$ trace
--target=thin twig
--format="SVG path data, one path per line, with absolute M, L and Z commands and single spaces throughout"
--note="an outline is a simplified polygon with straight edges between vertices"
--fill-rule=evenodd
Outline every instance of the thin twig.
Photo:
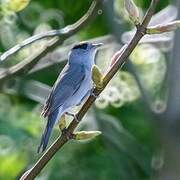
M 159 1 L 160 0 L 152 0 L 149 8 L 145 16 L 144 17 L 142 25 L 145 27 L 147 27 L 155 11 L 156 7 L 156 5 L 154 7 L 154 4 L 157 4 Z
M 16 53 L 22 49 L 23 48 L 39 40 L 43 39 L 57 36 L 64 37 L 68 37 L 76 32 L 76 28 L 78 31 L 83 25 L 85 21 L 86 23 L 88 18 L 89 20 L 89 17 L 92 17 L 92 12 L 94 12 L 94 8 L 96 8 L 99 0 L 94 0 L 89 10 L 80 20 L 75 23 L 71 25 L 69 25 L 64 28 L 57 30 L 51 30 L 47 32 L 41 33 L 30 37 L 18 44 L 11 48 L 7 51 L 3 53 L 0 57 L 0 61 L 4 61 L 6 60 L 12 55 Z M 62 38 L 63 40 L 65 39 L 63 38 Z
M 35 72 L 40 71 L 51 66 L 55 64 L 61 63 L 66 61 L 68 57 L 69 52 L 72 47 L 72 43 L 71 45 L 63 46 L 59 48 L 51 53 L 50 53 L 39 61 L 37 65 L 29 72 L 30 74 Z M 107 45 L 111 46 L 116 43 L 115 38 L 111 35 L 106 35 L 104 36 L 98 37 L 86 40 L 89 42 L 96 43 L 100 43 L 100 42 Z
M 127 47 L 110 69 L 106 74 L 104 78 L 104 88 L 105 88 L 108 83 L 112 78 L 118 70 L 125 62 L 128 57 L 134 49 L 146 32 L 146 28 L 154 12 L 154 10 L 157 4 L 158 0 L 152 0 L 152 2 L 145 16 L 143 23 L 139 27 L 135 35 Z M 79 123 L 74 118 L 73 120 L 68 127 L 66 132 L 61 135 L 51 146 L 31 169 L 25 173 L 21 179 L 28 180 L 33 180 L 41 171 L 49 161 L 62 146 L 69 141 L 69 138 L 71 134 L 72 134 Z M 96 100 L 94 96 L 90 96 L 88 99 L 77 114 L 77 117 L 79 121 L 80 121 L 94 102 Z M 95 89 L 94 92 L 97 96 L 98 95 L 104 90 L 99 90 Z
M 55 48 L 63 43 L 65 39 L 69 38 L 71 36 L 76 33 L 90 22 L 96 15 L 102 1 L 103 0 L 93 0 L 93 1 L 89 9 L 84 16 L 83 16 L 75 23 L 71 25 L 66 26 L 66 27 L 58 31 L 61 31 L 61 35 L 62 36 L 53 38 L 51 42 L 43 48 L 36 54 L 29 57 L 25 60 L 11 67 L 0 73 L 0 83 L 2 87 L 2 82 L 3 82 L 8 79 L 9 79 L 14 76 L 19 75 L 23 75 L 27 73 L 29 71 L 36 65 L 38 61 L 48 53 L 55 49 Z M 15 49 L 17 50 L 16 46 L 8 51 L 7 50 L 6 58 L 10 55 L 14 54 L 16 51 L 12 50 Z M 29 41 L 30 44 L 33 41 Z M 27 45 L 28 45 L 28 43 L 24 43 Z M 9 52 L 13 52 L 14 53 L 9 53 Z M 36 40 L 39 38 L 35 38 Z M 19 46 L 18 44 L 17 47 Z
M 5 52 L 0 56 L 0 61 L 4 61 L 8 59 L 11 56 L 19 51 L 23 48 L 33 43 L 34 42 L 35 42 L 42 39 L 47 38 L 58 36 L 64 35 L 64 30 L 65 28 L 58 30 L 53 30 L 34 35 L 26 39 L 20 43 L 11 48 Z

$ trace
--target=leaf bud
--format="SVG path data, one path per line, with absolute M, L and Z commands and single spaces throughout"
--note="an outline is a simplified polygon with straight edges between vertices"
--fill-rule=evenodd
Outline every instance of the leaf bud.
M 99 131 L 82 131 L 74 133 L 74 139 L 79 140 L 84 140 L 91 139 L 101 134 L 101 132 Z
M 97 65 L 93 65 L 92 70 L 92 79 L 97 89 L 102 89 L 103 87 L 103 75 Z
M 160 24 L 152 27 L 148 27 L 146 33 L 149 34 L 159 34 L 167 32 L 169 32 L 177 30 L 180 26 L 180 20 L 176 20 L 178 21 L 174 21 L 166 24 Z
M 125 7 L 128 13 L 130 20 L 136 25 L 140 24 L 140 18 L 139 11 L 137 7 L 133 1 L 134 0 L 125 0 Z

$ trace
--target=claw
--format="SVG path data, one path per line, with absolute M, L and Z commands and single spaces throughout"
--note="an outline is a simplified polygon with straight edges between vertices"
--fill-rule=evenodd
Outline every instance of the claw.
M 90 95 L 94 97 L 94 98 L 98 98 L 99 96 L 100 95 L 96 95 L 94 92 L 95 87 L 90 90 Z
M 72 139 L 74 135 L 73 134 L 68 132 L 67 129 L 63 129 L 62 132 L 62 136 L 63 134 L 66 138 L 68 140 Z
M 91 96 L 95 97 L 93 98 L 98 98 L 99 96 L 100 95 L 96 95 L 93 91 L 91 94 Z

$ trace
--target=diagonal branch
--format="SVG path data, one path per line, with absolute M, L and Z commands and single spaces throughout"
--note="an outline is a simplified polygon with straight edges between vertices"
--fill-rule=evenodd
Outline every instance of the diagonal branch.
M 0 79 L 1 85 L 5 80 L 9 79 L 13 76 L 17 75 L 21 75 L 25 74 L 29 71 L 36 65 L 38 61 L 48 53 L 55 49 L 57 46 L 61 45 L 64 41 L 65 40 L 77 32 L 88 24 L 97 14 L 97 12 L 101 4 L 102 0 L 93 0 L 93 1 L 89 9 L 84 16 L 83 16 L 75 23 L 71 25 L 69 25 L 64 28 L 60 30 L 53 30 L 60 33 L 57 34 L 50 31 L 42 35 L 42 34 L 34 36 L 33 37 L 26 40 L 12 48 L 0 56 L 0 60 L 2 58 L 6 59 L 11 55 L 15 53 L 24 47 L 40 39 L 48 37 L 59 36 L 52 39 L 50 43 L 44 47 L 36 54 L 29 57 L 23 61 L 7 69 L 0 73 Z
M 138 43 L 141 39 L 146 33 L 146 28 L 154 12 L 154 10 L 158 2 L 158 0 L 152 0 L 150 7 L 147 12 L 143 22 L 138 28 L 138 29 L 135 35 L 131 41 L 113 65 L 108 71 L 104 77 L 104 88 L 101 90 L 94 89 L 94 93 L 95 95 L 99 95 L 103 90 L 118 70 L 126 61 L 126 60 L 131 53 L 137 45 Z M 31 180 L 35 178 L 55 154 L 63 145 L 69 141 L 69 138 L 79 123 L 74 118 L 73 120 L 70 124 L 65 132 L 59 137 L 43 155 L 32 168 L 25 173 L 22 177 L 21 180 Z M 88 99 L 77 114 L 77 117 L 79 121 L 82 119 L 95 100 L 95 96 L 90 96 Z

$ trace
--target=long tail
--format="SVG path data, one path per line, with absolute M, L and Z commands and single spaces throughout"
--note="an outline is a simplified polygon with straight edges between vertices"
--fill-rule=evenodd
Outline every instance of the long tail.
M 48 144 L 49 139 L 54 125 L 57 119 L 57 117 L 59 112 L 58 108 L 57 110 L 53 112 L 53 113 L 48 116 L 47 124 L 43 134 L 41 138 L 41 141 L 37 151 L 39 154 L 39 152 L 43 152 L 46 148 Z

